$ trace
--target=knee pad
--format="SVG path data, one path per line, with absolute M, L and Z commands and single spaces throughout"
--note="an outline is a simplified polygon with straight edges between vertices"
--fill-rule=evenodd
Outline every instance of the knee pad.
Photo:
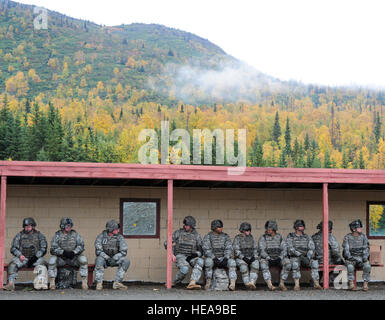
M 202 258 L 198 258 L 195 263 L 195 265 L 200 267 L 203 268 L 204 264 L 204 260 Z
M 292 262 L 292 269 L 294 270 L 298 270 L 299 268 L 299 263 L 295 261 L 296 262 Z
M 347 271 L 351 273 L 354 272 L 355 268 L 354 268 L 353 264 L 348 264 L 347 267 Z
M 236 263 L 234 259 L 229 259 L 228 262 L 228 267 L 231 268 L 236 268 Z
M 316 260 L 312 260 L 311 263 L 311 267 L 312 269 L 316 269 L 317 268 L 318 270 L 319 266 L 318 261 Z
M 245 273 L 249 272 L 248 271 L 248 267 L 246 263 L 242 263 L 244 264 L 240 264 L 239 269 L 242 274 Z
M 189 272 L 189 267 L 187 266 L 183 266 L 180 268 L 180 272 L 185 275 Z
M 252 262 L 251 267 L 252 268 L 256 270 L 259 270 L 259 261 L 256 260 Z
M 129 259 L 125 258 L 124 261 L 124 263 L 123 264 L 126 269 L 128 269 L 131 263 Z
M 365 262 L 367 263 L 364 263 L 363 267 L 363 271 L 366 272 L 370 272 L 371 270 L 371 266 L 369 262 Z
M 8 274 L 12 274 L 17 272 L 17 267 L 16 263 L 12 262 L 11 262 L 8 267 Z
M 57 257 L 56 256 L 52 256 L 49 260 L 48 264 L 51 266 L 52 266 L 56 265 L 57 261 Z
M 205 267 L 208 268 L 212 268 L 214 264 L 213 259 L 211 258 L 207 258 L 205 261 Z
M 88 263 L 87 257 L 83 255 L 82 255 L 78 257 L 78 260 L 80 265 L 87 265 Z
M 95 260 L 95 267 L 100 266 L 104 267 L 105 262 L 104 258 L 103 258 L 100 256 L 98 256 Z

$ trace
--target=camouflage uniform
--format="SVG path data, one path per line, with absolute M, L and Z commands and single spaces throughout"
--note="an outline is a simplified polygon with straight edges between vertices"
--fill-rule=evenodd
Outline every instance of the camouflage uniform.
M 328 233 L 329 255 L 329 265 L 338 265 L 343 264 L 343 263 L 340 252 L 340 248 L 337 240 L 333 234 L 329 233 Z M 319 264 L 323 264 L 323 234 L 322 227 L 319 225 L 316 227 L 321 230 L 312 236 L 312 239 L 315 245 L 315 254 L 314 258 L 318 261 Z M 331 230 L 330 226 L 328 230 Z
M 363 268 L 363 280 L 369 283 L 370 279 L 371 266 L 369 260 L 369 242 L 365 234 L 361 234 L 358 236 L 354 236 L 351 232 L 344 237 L 342 246 L 343 248 L 343 254 L 348 273 L 348 280 L 353 282 L 355 268 Z
M 273 236 L 266 233 L 260 237 L 258 242 L 258 246 L 260 253 L 260 263 L 263 277 L 265 281 L 271 280 L 271 275 L 269 267 L 274 266 L 278 266 L 282 267 L 280 275 L 281 280 L 286 281 L 288 277 L 291 266 L 290 260 L 287 256 L 287 245 L 285 241 L 281 235 L 277 233 Z
M 212 231 L 206 235 L 203 240 L 203 249 L 205 257 L 205 273 L 206 279 L 212 279 L 213 273 L 214 263 L 214 259 L 217 258 L 221 263 L 225 259 L 227 259 L 227 264 L 226 266 L 229 270 L 229 278 L 234 280 L 237 278 L 236 269 L 236 263 L 234 259 L 232 259 L 232 244 L 229 235 L 223 232 L 219 234 L 217 234 Z
M 239 269 L 242 276 L 242 279 L 245 285 L 249 284 L 251 281 L 254 285 L 256 283 L 258 276 L 259 267 L 258 254 L 258 249 L 257 244 L 254 238 L 251 234 L 247 236 L 243 233 L 238 235 L 234 239 L 233 243 L 234 255 L 236 264 Z M 246 258 L 246 261 L 243 259 Z
M 68 234 L 65 233 L 61 230 L 57 231 L 52 239 L 51 244 L 50 252 L 52 256 L 49 261 L 48 266 L 48 274 L 50 278 L 56 278 L 57 274 L 57 267 L 62 267 L 66 265 L 75 267 L 79 267 L 80 276 L 84 278 L 88 276 L 88 262 L 86 256 L 80 254 L 84 251 L 84 242 L 82 238 L 75 230 L 71 230 Z M 74 254 L 74 258 L 70 259 L 63 256 L 64 251 L 70 252 L 71 250 Z
M 286 240 L 288 248 L 288 253 L 290 258 L 292 269 L 293 275 L 293 279 L 300 279 L 301 275 L 300 271 L 300 267 L 302 266 L 311 268 L 311 275 L 312 279 L 318 282 L 319 278 L 318 267 L 319 269 L 318 261 L 313 258 L 315 247 L 314 243 L 310 236 L 304 233 L 300 235 L 298 235 L 294 232 L 288 235 Z
M 125 274 L 130 266 L 130 260 L 126 258 L 128 249 L 128 246 L 124 238 L 121 234 L 118 234 L 110 236 L 106 229 L 100 234 L 98 235 L 94 243 L 95 247 L 96 258 L 95 263 L 95 278 L 96 282 L 103 282 L 105 268 L 112 266 L 117 266 L 116 279 L 117 282 L 122 282 Z
M 182 282 L 182 281 L 190 270 L 190 266 L 192 267 L 191 280 L 194 280 L 196 282 L 201 278 L 202 271 L 204 264 L 204 260 L 201 258 L 202 254 L 202 240 L 198 232 L 194 229 L 190 232 L 182 228 L 175 231 L 172 236 L 173 247 L 173 253 L 176 258 L 176 264 L 178 268 L 178 271 L 176 275 L 176 283 Z
M 38 231 L 34 230 L 32 232 L 28 233 L 23 230 L 16 235 L 13 240 L 10 252 L 15 256 L 9 264 L 8 271 L 8 281 L 13 282 L 17 279 L 18 275 L 18 269 L 25 267 L 34 267 L 38 265 L 46 265 L 46 262 L 43 257 L 47 251 L 47 243 L 46 239 L 44 235 Z M 22 255 L 26 258 L 23 262 L 19 259 Z

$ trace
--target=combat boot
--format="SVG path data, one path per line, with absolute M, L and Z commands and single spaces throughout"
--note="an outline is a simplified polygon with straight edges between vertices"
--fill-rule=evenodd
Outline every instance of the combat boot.
M 300 286 L 299 279 L 294 279 L 295 284 L 294 289 L 294 291 L 300 291 Z
M 120 282 L 115 281 L 113 284 L 113 289 L 115 290 L 117 289 L 122 290 L 126 290 L 128 289 L 127 286 L 124 285 Z
M 55 290 L 56 288 L 55 282 L 55 278 L 50 278 L 50 290 Z
M 4 285 L 3 290 L 12 291 L 16 290 L 15 289 L 15 285 L 13 281 L 9 281 L 9 282 L 5 287 Z
M 87 279 L 88 278 L 84 277 L 82 279 L 82 290 L 88 290 L 88 286 Z
M 246 287 L 251 290 L 255 290 L 256 288 L 255 284 L 251 281 L 251 282 L 245 284 Z
M 103 282 L 97 282 L 96 289 L 98 291 L 102 290 L 103 288 Z
M 271 280 L 267 280 L 266 282 L 268 287 L 270 291 L 274 291 L 276 289 L 272 284 Z
M 211 279 L 206 279 L 205 290 L 209 290 L 211 286 Z
M 201 289 L 201 286 L 195 283 L 197 282 L 195 280 L 191 280 L 187 287 L 187 289 Z
M 357 289 L 355 285 L 353 280 L 350 280 L 349 283 L 349 290 L 354 291 L 358 290 Z
M 322 289 L 321 285 L 320 285 L 318 280 L 314 280 L 314 284 L 313 288 L 316 290 L 318 290 Z
M 364 281 L 363 288 L 362 290 L 364 291 L 368 291 L 369 290 L 368 285 L 368 281 Z
M 281 279 L 279 284 L 279 288 L 283 291 L 287 291 L 287 287 L 285 285 L 284 280 Z
M 235 283 L 236 279 L 231 279 L 230 282 L 229 288 L 231 291 L 235 291 Z

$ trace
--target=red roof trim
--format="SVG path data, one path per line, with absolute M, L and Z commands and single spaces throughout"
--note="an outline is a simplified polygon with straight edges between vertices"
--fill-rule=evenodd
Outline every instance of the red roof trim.
M 6 176 L 47 177 L 78 178 L 96 178 L 101 179 L 105 178 L 128 179 L 163 179 L 186 180 L 217 181 L 242 182 L 272 182 L 295 183 L 340 183 L 363 184 L 385 184 L 385 170 L 347 169 L 327 169 L 293 168 L 247 167 L 242 175 L 228 175 L 228 169 L 232 167 L 220 166 L 188 165 L 155 165 L 108 163 L 50 162 L 20 161 L 0 161 L 0 174 Z

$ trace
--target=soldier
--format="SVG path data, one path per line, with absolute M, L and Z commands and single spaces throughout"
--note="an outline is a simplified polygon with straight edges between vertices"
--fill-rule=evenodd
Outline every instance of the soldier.
M 192 271 L 190 281 L 186 289 L 199 289 L 202 287 L 196 283 L 201 277 L 204 261 L 202 258 L 202 238 L 196 230 L 196 221 L 194 217 L 190 216 L 186 216 L 183 221 L 183 228 L 175 231 L 172 236 L 173 252 L 173 259 L 176 263 L 178 270 L 174 284 L 181 283 L 189 271 L 191 265 Z M 167 240 L 164 245 L 167 250 Z
M 363 226 L 361 220 L 358 219 L 350 223 L 349 225 L 351 232 L 345 236 L 342 244 L 343 250 L 343 256 L 345 259 L 345 264 L 346 264 L 348 273 L 349 289 L 355 291 L 357 289 L 354 283 L 354 274 L 355 268 L 363 268 L 363 278 L 364 282 L 363 286 L 363 290 L 366 291 L 368 290 L 368 283 L 370 280 L 371 264 L 370 266 L 369 257 L 370 251 L 369 242 L 365 234 L 362 233 L 362 228 Z
M 229 274 L 230 282 L 229 289 L 233 291 L 235 290 L 235 284 L 237 276 L 236 271 L 236 263 L 234 259 L 232 259 L 232 244 L 229 235 L 223 232 L 223 222 L 220 220 L 213 220 L 211 223 L 211 231 L 204 237 L 203 242 L 203 248 L 205 259 L 205 266 L 206 284 L 205 289 L 208 290 L 210 289 L 213 273 L 213 267 L 228 268 L 229 270 Z
M 289 255 L 292 267 L 293 277 L 295 284 L 294 290 L 299 291 L 300 289 L 299 280 L 301 276 L 300 271 L 300 267 L 302 266 L 311 268 L 311 276 L 314 283 L 314 289 L 322 289 L 319 283 L 318 261 L 313 259 L 315 247 L 314 243 L 310 236 L 304 233 L 305 225 L 304 220 L 296 220 L 294 223 L 295 232 L 289 234 L 287 237 L 288 255 Z
M 95 241 L 95 250 L 96 254 L 95 269 L 96 290 L 103 290 L 104 269 L 108 267 L 118 267 L 116 274 L 116 278 L 113 284 L 113 289 L 126 290 L 128 287 L 122 284 L 124 276 L 130 265 L 130 261 L 127 257 L 128 246 L 124 238 L 120 233 L 120 224 L 114 220 L 109 220 L 106 224 L 106 230 L 99 234 Z
M 285 281 L 287 280 L 289 273 L 291 269 L 291 264 L 289 259 L 287 255 L 287 245 L 285 241 L 281 235 L 277 233 L 278 227 L 276 221 L 268 220 L 265 224 L 265 234 L 260 237 L 258 243 L 261 258 L 260 263 L 263 277 L 269 288 L 273 292 L 276 288 L 272 284 L 271 279 L 271 275 L 269 267 L 274 266 L 279 266 L 282 268 L 281 270 L 279 287 L 282 291 L 286 291 Z
M 254 238 L 251 234 L 251 226 L 248 222 L 243 222 L 240 226 L 239 230 L 242 234 L 239 234 L 234 238 L 233 245 L 235 259 L 237 267 L 239 267 L 240 272 L 242 275 L 242 279 L 245 285 L 249 289 L 256 289 L 255 284 L 257 280 L 259 268 L 258 253 L 258 247 L 256 242 Z
M 339 265 L 344 264 L 340 252 L 340 248 L 337 240 L 332 233 L 333 225 L 333 221 L 328 221 L 328 227 L 329 233 L 328 237 L 329 249 L 329 265 Z M 316 227 L 320 230 L 311 237 L 315 245 L 315 258 L 319 264 L 323 264 L 323 231 L 322 233 L 323 225 L 322 220 Z
M 14 257 L 9 264 L 8 271 L 8 285 L 4 287 L 4 290 L 15 291 L 15 282 L 18 276 L 18 269 L 25 267 L 32 268 L 42 264 L 45 268 L 46 262 L 43 257 L 47 251 L 47 242 L 44 235 L 35 229 L 37 224 L 33 218 L 24 218 L 22 224 L 23 230 L 14 237 L 10 251 Z
M 79 267 L 80 275 L 82 279 L 82 290 L 88 290 L 87 280 L 88 272 L 88 262 L 86 256 L 80 254 L 84 251 L 84 242 L 81 236 L 76 231 L 72 229 L 73 225 L 72 219 L 68 218 L 62 218 L 60 222 L 60 230 L 56 232 L 51 241 L 51 245 L 50 252 L 52 256 L 49 261 L 48 266 L 48 275 L 50 279 L 50 289 L 55 291 L 55 279 L 57 275 L 57 267 L 62 267 L 66 265 L 75 267 Z

